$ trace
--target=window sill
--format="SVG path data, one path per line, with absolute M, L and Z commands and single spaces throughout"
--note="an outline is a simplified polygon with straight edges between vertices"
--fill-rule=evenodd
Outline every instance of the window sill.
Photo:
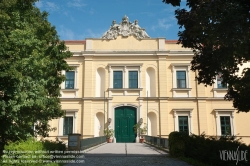
M 114 88 L 108 88 L 108 90 L 115 91 L 139 91 L 137 90 L 142 91 L 143 88 L 120 88 L 122 89 Z
M 227 91 L 229 89 L 225 88 L 213 88 L 213 91 Z
M 78 91 L 80 89 L 60 89 L 63 91 Z
M 193 89 L 191 88 L 172 88 L 172 91 L 191 91 Z
M 59 138 L 68 138 L 68 135 L 58 135 L 60 136 L 56 136 Z

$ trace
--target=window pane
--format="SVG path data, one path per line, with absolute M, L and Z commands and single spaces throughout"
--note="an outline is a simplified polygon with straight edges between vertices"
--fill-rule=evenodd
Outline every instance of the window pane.
M 223 81 L 222 74 L 220 73 L 218 73 L 217 78 L 217 88 L 227 88 L 227 85 L 223 85 L 222 82 Z
M 221 134 L 224 135 L 231 135 L 231 129 L 230 116 L 222 116 L 220 117 L 221 129 Z
M 114 71 L 113 74 L 114 79 L 113 80 L 113 88 L 122 88 L 122 71 Z
M 63 135 L 67 135 L 73 133 L 73 117 L 65 117 L 64 120 L 64 122 Z
M 186 88 L 186 71 L 177 71 L 177 88 Z
M 188 117 L 189 116 L 178 116 L 179 126 L 179 132 L 184 132 L 189 133 Z
M 138 88 L 138 72 L 136 71 L 129 71 L 129 88 Z
M 177 79 L 186 79 L 186 72 L 184 71 L 177 71 Z
M 70 71 L 66 72 L 65 89 L 74 89 L 75 76 L 75 72 L 73 71 Z

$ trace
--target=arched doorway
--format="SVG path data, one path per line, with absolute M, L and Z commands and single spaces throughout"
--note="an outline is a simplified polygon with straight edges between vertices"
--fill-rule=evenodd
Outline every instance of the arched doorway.
M 136 123 L 136 108 L 127 106 L 125 106 L 121 107 L 115 108 L 115 133 L 116 141 L 117 143 L 122 142 L 135 142 L 136 136 L 135 132 L 134 134 L 134 129 L 133 127 Z

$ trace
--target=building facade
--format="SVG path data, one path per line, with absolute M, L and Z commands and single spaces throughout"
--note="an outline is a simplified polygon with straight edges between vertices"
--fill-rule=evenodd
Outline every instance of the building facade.
M 231 102 L 224 100 L 224 96 L 227 92 L 227 88 L 221 84 L 221 77 L 218 75 L 214 85 L 210 87 L 206 87 L 202 84 L 199 85 L 195 79 L 196 73 L 190 70 L 191 62 L 193 55 L 192 50 L 183 48 L 174 41 L 163 38 L 150 38 L 143 28 L 138 25 L 138 21 L 131 23 L 125 15 L 120 24 L 113 22 L 109 30 L 100 38 L 90 38 L 80 41 L 66 41 L 67 48 L 73 53 L 73 57 L 66 60 L 70 66 L 75 68 L 71 71 L 62 71 L 66 76 L 66 80 L 61 86 L 61 104 L 66 113 L 65 117 L 51 121 L 51 126 L 58 129 L 50 134 L 51 139 L 58 137 L 63 140 L 67 140 L 67 133 L 80 133 L 82 138 L 102 136 L 104 127 L 108 127 L 115 130 L 114 142 L 134 142 L 138 139 L 134 133 L 133 126 L 141 120 L 148 129 L 148 135 L 163 137 L 167 137 L 173 131 L 184 131 L 189 133 L 200 134 L 204 132 L 206 135 L 219 136 L 227 134 L 242 137 L 243 141 L 248 144 L 250 143 L 250 114 L 246 113 L 241 113 L 237 114 Z

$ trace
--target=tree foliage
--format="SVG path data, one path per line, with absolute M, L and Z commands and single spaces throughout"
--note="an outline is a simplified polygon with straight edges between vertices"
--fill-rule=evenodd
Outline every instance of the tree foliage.
M 213 84 L 218 73 L 222 73 L 223 81 L 222 83 L 228 85 L 228 90 L 225 96 L 225 100 L 232 100 L 234 106 L 238 111 L 247 112 L 250 110 L 250 70 L 248 67 L 243 70 L 242 74 L 236 74 L 239 70 L 239 66 L 242 65 L 250 60 L 250 5 L 249 0 L 187 0 L 186 3 L 188 9 L 176 9 L 175 14 L 181 29 L 184 28 L 184 30 L 178 33 L 179 38 L 178 43 L 181 43 L 185 47 L 193 49 L 194 54 L 191 70 L 199 72 L 197 77 L 198 83 L 204 83 L 205 86 Z M 180 0 L 163 0 L 164 3 L 171 4 L 174 6 L 180 6 Z
M 65 77 L 61 73 L 62 70 L 69 70 L 70 68 L 64 59 L 69 58 L 71 54 L 67 49 L 64 42 L 60 41 L 55 29 L 47 20 L 48 13 L 41 11 L 33 5 L 38 0 L 1 0 L 0 3 L 0 127 L 0 142 L 2 146 L 9 140 L 14 141 L 20 139 L 25 139 L 29 136 L 35 134 L 46 136 L 51 129 L 47 122 L 52 119 L 63 116 L 64 113 L 61 108 L 59 96 L 60 96 L 60 84 L 64 81 Z M 32 130 L 35 123 L 35 131 Z

